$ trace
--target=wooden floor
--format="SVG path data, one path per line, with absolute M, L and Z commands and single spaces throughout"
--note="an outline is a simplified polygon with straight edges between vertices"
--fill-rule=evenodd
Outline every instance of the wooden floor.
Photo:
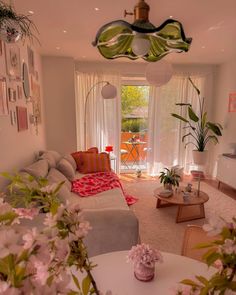
M 127 181 L 130 182 L 138 182 L 150 180 L 155 181 L 159 181 L 158 177 L 157 176 L 155 177 L 148 176 L 146 173 L 142 173 L 142 176 L 139 178 L 138 179 L 135 173 L 129 173 L 131 174 L 125 173 L 127 174 L 121 173 L 120 176 L 121 180 Z M 226 195 L 236 200 L 236 190 L 221 182 L 219 190 Z M 206 182 L 209 185 L 216 189 L 218 189 L 218 181 L 214 179 L 203 179 L 202 181 Z M 184 177 L 184 181 L 188 181 L 191 182 L 192 180 L 192 176 L 186 175 Z

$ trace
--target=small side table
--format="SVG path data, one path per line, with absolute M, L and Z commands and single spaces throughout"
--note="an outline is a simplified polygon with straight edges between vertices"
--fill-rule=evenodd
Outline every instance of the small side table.
M 117 159 L 116 155 L 115 155 L 112 153 L 110 153 L 111 169 L 112 167 L 114 171 L 117 175 L 118 171 L 117 163 Z

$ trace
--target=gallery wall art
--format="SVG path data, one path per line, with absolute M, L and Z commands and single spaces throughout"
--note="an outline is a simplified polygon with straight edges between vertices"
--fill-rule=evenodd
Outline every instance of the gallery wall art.
M 21 68 L 20 51 L 19 47 L 17 45 L 9 43 L 5 43 L 5 47 L 6 63 L 6 67 L 7 73 L 12 80 L 20 80 L 21 78 Z
M 17 116 L 18 132 L 23 131 L 28 129 L 28 125 L 27 108 L 25 107 L 17 106 L 16 109 Z
M 232 93 L 231 94 L 230 92 L 229 97 L 228 112 L 236 112 L 236 92 Z
M 8 105 L 7 92 L 6 79 L 4 78 L 0 78 L 0 115 L 8 115 L 9 113 Z

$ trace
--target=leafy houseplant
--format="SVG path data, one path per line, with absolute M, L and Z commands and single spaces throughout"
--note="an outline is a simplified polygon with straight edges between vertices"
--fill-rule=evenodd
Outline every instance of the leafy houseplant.
M 182 128 L 189 128 L 189 132 L 182 137 L 182 142 L 188 137 L 192 138 L 190 142 L 186 143 L 185 148 L 189 144 L 193 144 L 197 151 L 201 152 L 205 151 L 206 146 L 209 141 L 213 141 L 215 144 L 218 143 L 218 136 L 222 136 L 221 130 L 224 128 L 218 123 L 213 123 L 207 120 L 207 113 L 204 109 L 204 97 L 200 97 L 200 91 L 193 82 L 189 76 L 190 82 L 196 91 L 198 96 L 199 102 L 199 115 L 194 111 L 191 104 L 187 103 L 177 103 L 178 106 L 183 107 L 187 107 L 188 113 L 186 118 L 175 113 L 170 114 L 174 117 L 182 121 L 187 124 Z
M 164 168 L 164 171 L 161 172 L 159 177 L 160 181 L 160 183 L 163 183 L 165 188 L 168 189 L 172 189 L 172 185 L 175 186 L 179 186 L 179 184 L 180 176 L 176 173 L 175 169 L 171 168 L 172 169 Z
M 34 35 L 32 31 L 34 29 L 37 33 L 37 29 L 36 27 L 32 21 L 28 16 L 20 14 L 17 14 L 11 6 L 7 4 L 2 1 L 0 1 L 0 38 L 4 41 L 10 43 L 14 43 L 18 41 L 22 38 L 25 39 L 25 38 L 29 38 L 31 42 L 34 37 L 38 42 L 38 40 Z

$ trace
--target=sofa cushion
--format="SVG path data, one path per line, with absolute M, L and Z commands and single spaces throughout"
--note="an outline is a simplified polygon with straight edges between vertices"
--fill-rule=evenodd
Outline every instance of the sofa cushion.
M 47 150 L 49 151 L 40 151 L 39 154 L 39 159 L 42 158 L 43 154 L 48 154 L 52 157 L 53 157 L 56 163 L 57 164 L 62 157 L 62 155 L 56 151 L 52 150 Z
M 47 161 L 45 160 L 39 160 L 21 170 L 22 172 L 26 172 L 31 175 L 37 178 L 42 177 L 46 177 L 46 174 L 47 176 L 49 166 Z
M 71 189 L 71 184 L 69 180 L 58 170 L 54 168 L 51 168 L 49 171 L 47 178 L 50 183 L 58 183 L 64 181 L 66 186 L 70 191 Z
M 79 172 L 86 174 L 88 173 L 103 172 L 110 172 L 111 170 L 109 155 L 110 154 L 104 153 L 97 154 L 95 153 L 88 153 L 83 155 L 83 161 L 81 166 Z
M 65 154 L 63 158 L 67 160 L 72 166 L 74 170 L 75 172 L 77 168 L 77 167 L 76 163 L 74 159 L 71 154 Z
M 74 159 L 76 163 L 77 169 L 80 173 L 83 165 L 84 159 L 84 155 L 91 154 L 98 154 L 98 149 L 96 147 L 92 147 L 94 148 L 91 148 L 86 151 L 80 151 L 72 153 L 71 155 Z
M 67 179 L 72 180 L 74 179 L 75 175 L 75 171 L 72 166 L 67 160 L 63 158 L 63 159 L 60 160 L 57 165 L 57 168 Z
M 44 152 L 39 158 L 39 159 L 43 159 L 47 161 L 49 166 L 49 168 L 55 168 L 56 166 L 56 161 L 52 153 L 48 152 Z

